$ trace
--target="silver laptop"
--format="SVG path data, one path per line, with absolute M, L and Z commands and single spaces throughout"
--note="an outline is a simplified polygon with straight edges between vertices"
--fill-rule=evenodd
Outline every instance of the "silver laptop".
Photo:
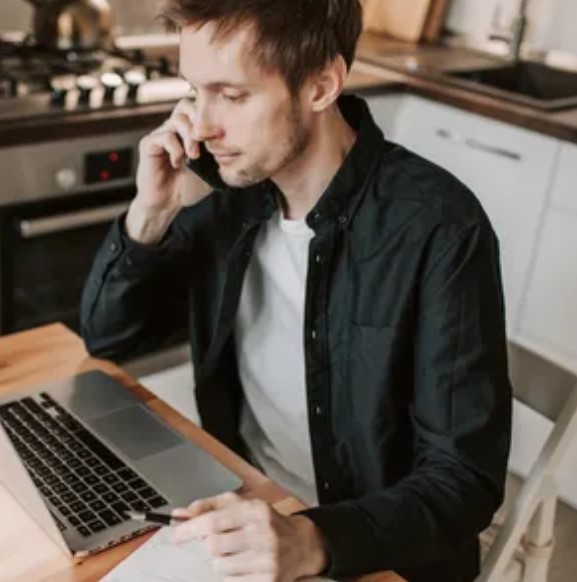
M 172 507 L 188 505 L 191 501 L 239 488 L 241 480 L 202 449 L 184 438 L 155 414 L 118 381 L 99 371 L 92 371 L 67 379 L 13 393 L 0 398 L 0 481 L 49 536 L 70 555 L 81 558 L 122 542 L 152 528 L 127 518 L 125 511 L 169 511 Z

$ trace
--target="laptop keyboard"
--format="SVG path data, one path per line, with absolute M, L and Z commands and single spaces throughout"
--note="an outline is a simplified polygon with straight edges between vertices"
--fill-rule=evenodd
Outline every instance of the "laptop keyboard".
M 35 484 L 44 498 L 84 537 L 88 537 L 129 519 L 124 513 L 130 510 L 145 511 L 157 508 L 168 503 L 152 486 L 130 468 L 76 419 L 46 393 L 42 393 L 37 397 L 29 397 L 0 406 L 0 420 Z M 67 529 L 67 525 L 52 512 L 54 518 L 61 530 Z

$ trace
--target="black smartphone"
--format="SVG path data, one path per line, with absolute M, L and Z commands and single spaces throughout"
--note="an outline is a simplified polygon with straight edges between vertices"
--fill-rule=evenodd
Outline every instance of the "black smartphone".
M 187 157 L 185 161 L 186 166 L 212 187 L 216 189 L 224 189 L 228 188 L 227 184 L 222 180 L 218 171 L 218 164 L 210 152 L 208 152 L 205 145 L 202 141 L 199 145 L 200 149 L 200 157 L 196 159 L 189 158 Z

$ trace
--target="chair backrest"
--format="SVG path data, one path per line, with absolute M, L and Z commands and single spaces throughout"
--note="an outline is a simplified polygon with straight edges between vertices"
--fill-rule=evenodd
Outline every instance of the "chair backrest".
M 554 473 L 568 447 L 577 435 L 577 377 L 569 372 L 518 346 L 511 344 L 509 348 L 510 364 L 510 374 L 515 397 L 554 422 L 553 428 L 519 493 L 509 511 L 482 565 L 482 570 L 477 582 L 500 582 L 505 579 L 507 568 L 538 507 L 546 500 L 556 500 L 556 491 L 554 481 Z

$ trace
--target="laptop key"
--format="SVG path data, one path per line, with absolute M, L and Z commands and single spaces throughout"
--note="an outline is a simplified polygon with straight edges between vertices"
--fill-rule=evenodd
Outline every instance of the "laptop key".
M 122 522 L 122 520 L 115 514 L 111 511 L 110 510 L 106 510 L 100 513 L 100 518 L 104 520 L 108 526 L 113 526 L 118 524 Z
M 85 461 L 84 461 L 86 465 L 92 468 L 93 468 L 101 463 L 100 462 L 96 457 L 93 456 L 86 458 Z
M 64 506 L 62 506 L 58 508 L 60 512 L 63 516 L 67 517 L 71 515 L 71 511 L 68 507 Z
M 96 475 L 92 474 L 91 474 L 86 477 L 85 476 L 85 481 L 88 485 L 93 486 L 100 482 L 100 480 Z
M 96 512 L 100 512 L 104 510 L 106 510 L 107 507 L 104 502 L 99 499 L 89 503 L 90 509 Z
M 128 484 L 133 490 L 137 490 L 148 486 L 148 485 L 145 481 L 140 478 L 138 478 L 128 482 Z
M 87 537 L 91 535 L 91 531 L 85 526 L 79 526 L 78 528 L 77 526 L 77 530 L 83 537 Z
M 142 512 L 148 511 L 150 508 L 148 504 L 141 500 L 130 503 L 131 508 L 135 511 Z
M 97 533 L 106 529 L 106 524 L 99 520 L 94 520 L 88 524 L 93 533 Z
M 125 519 L 129 519 L 128 518 L 125 514 L 125 512 L 130 511 L 131 508 L 125 503 L 121 502 L 118 502 L 111 505 L 112 509 L 113 509 Z
M 160 496 L 156 496 L 151 499 L 147 499 L 147 503 L 154 509 L 155 509 L 162 506 L 168 504 L 167 500 Z
M 93 488 L 94 491 L 100 495 L 101 495 L 109 491 L 108 487 L 102 483 L 97 483 Z
M 67 518 L 71 525 L 72 525 L 75 527 L 79 526 L 81 522 L 80 521 L 76 516 L 75 516 L 72 515 Z
M 80 494 L 81 499 L 87 502 L 93 501 L 97 499 L 97 497 L 95 493 L 89 490 Z
M 146 487 L 137 491 L 140 496 L 146 500 L 147 499 L 157 496 L 159 494 L 151 487 Z
M 80 501 L 75 501 L 69 505 L 70 509 L 76 514 L 78 514 L 86 509 L 87 506 L 82 502 Z
M 105 494 L 101 498 L 108 503 L 112 504 L 120 500 L 118 496 L 114 492 L 110 492 Z
M 77 469 L 76 468 L 76 472 L 79 476 L 84 478 L 85 477 L 91 474 L 91 470 L 84 466 L 82 466 Z
M 116 483 L 119 479 L 114 474 L 110 473 L 109 474 L 103 475 L 102 478 L 103 481 L 109 484 Z
M 128 491 L 126 492 L 121 494 L 121 497 L 127 502 L 131 502 L 139 499 L 137 495 L 132 491 Z
M 90 510 L 86 510 L 78 514 L 78 517 L 84 522 L 88 522 L 92 521 L 96 519 L 96 515 L 91 511 Z
M 82 482 L 79 481 L 78 483 L 75 483 L 70 486 L 72 490 L 73 490 L 77 493 L 82 493 L 88 490 L 89 489 L 87 485 Z
M 117 472 L 118 477 L 122 480 L 125 481 L 130 481 L 138 478 L 138 475 L 133 471 L 127 468 L 126 468 Z
M 121 482 L 119 482 L 112 485 L 112 488 L 115 492 L 120 493 L 127 491 L 128 491 L 128 489 L 127 485 Z
M 71 492 L 67 492 L 63 494 L 62 493 L 61 498 L 65 503 L 70 504 L 77 500 L 77 497 Z

